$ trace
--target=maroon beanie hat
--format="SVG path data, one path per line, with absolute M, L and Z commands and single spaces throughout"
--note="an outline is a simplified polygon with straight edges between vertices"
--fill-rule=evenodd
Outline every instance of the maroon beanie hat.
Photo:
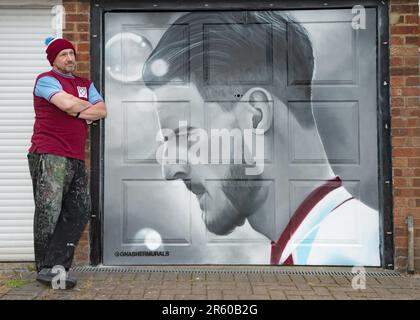
M 50 63 L 51 66 L 53 66 L 53 63 L 56 57 L 59 53 L 61 51 L 67 49 L 73 49 L 73 50 L 76 56 L 76 51 L 73 45 L 68 40 L 61 38 L 54 38 L 50 37 L 45 40 L 45 44 L 47 45 L 46 52 L 47 54 L 47 58 Z

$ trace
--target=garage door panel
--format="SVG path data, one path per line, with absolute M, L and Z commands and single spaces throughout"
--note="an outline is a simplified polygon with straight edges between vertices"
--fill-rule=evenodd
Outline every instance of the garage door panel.
M 264 84 L 269 85 L 272 81 L 272 36 L 270 24 L 247 24 L 233 23 L 231 24 L 203 25 L 204 59 L 204 77 L 209 85 L 216 84 Z M 241 50 L 245 50 L 246 56 L 239 50 L 239 46 L 232 45 L 238 42 L 240 43 L 251 37 L 259 42 L 254 48 L 243 48 L 241 45 Z M 222 61 L 225 55 L 237 57 L 234 64 L 227 65 Z M 226 72 L 226 68 L 229 68 L 229 73 Z M 221 40 L 220 34 L 224 35 Z M 218 36 L 214 37 L 215 33 Z
M 291 149 L 290 151 L 292 163 L 313 164 L 326 162 L 327 161 L 331 164 L 345 163 L 348 164 L 360 164 L 360 159 L 359 154 L 360 150 L 359 123 L 359 107 L 357 101 L 324 101 L 310 101 L 306 102 L 289 102 L 289 119 L 291 119 L 290 129 Z M 304 130 L 290 113 L 292 112 L 297 113 L 312 106 L 314 115 L 317 120 L 317 124 L 320 134 L 323 138 L 323 145 L 328 155 L 328 160 L 320 153 L 318 148 L 310 148 L 315 144 L 309 140 L 300 138 Z
M 189 223 L 191 218 L 191 213 L 188 207 L 181 210 L 175 210 L 174 203 L 190 203 L 190 198 L 189 193 L 186 189 L 184 184 L 179 181 L 175 181 L 171 182 L 154 180 L 124 180 L 123 185 L 123 233 L 124 237 L 123 242 L 125 244 L 146 243 L 146 246 L 154 247 L 164 246 L 171 246 L 171 244 L 190 244 L 191 240 L 191 224 Z M 160 230 L 159 236 L 155 233 L 149 230 Z M 176 228 L 173 228 L 173 224 L 176 220 Z M 153 211 L 153 215 L 147 214 Z M 144 228 L 137 228 L 144 225 Z
M 289 64 L 289 81 L 289 85 L 307 85 L 311 83 L 314 85 L 357 85 L 358 76 L 357 59 L 357 34 L 351 26 L 351 21 L 342 21 L 338 22 L 308 22 L 300 24 L 311 34 L 319 35 L 311 38 L 317 70 L 313 79 L 309 79 L 299 74 L 299 66 L 302 61 L 299 61 L 299 53 L 292 49 L 288 50 Z M 293 30 L 288 32 L 289 40 L 292 45 L 296 38 Z M 327 46 L 329 50 L 324 50 Z

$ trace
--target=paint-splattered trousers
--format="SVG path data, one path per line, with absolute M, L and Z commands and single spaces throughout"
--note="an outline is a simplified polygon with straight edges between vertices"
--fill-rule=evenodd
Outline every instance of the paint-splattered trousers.
M 90 217 L 91 204 L 86 171 L 84 162 L 80 160 L 49 154 L 28 153 L 28 160 L 33 187 L 35 205 L 34 226 L 34 241 L 35 261 L 37 272 L 44 268 L 51 268 L 57 265 L 62 265 L 67 271 L 71 266 L 74 255 L 75 248 Z

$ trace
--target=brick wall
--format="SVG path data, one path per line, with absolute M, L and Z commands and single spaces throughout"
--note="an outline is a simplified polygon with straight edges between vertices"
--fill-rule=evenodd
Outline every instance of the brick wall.
M 402 270 L 407 267 L 407 230 L 405 222 L 406 217 L 410 214 L 414 216 L 415 230 L 415 267 L 420 270 L 420 116 L 419 99 L 420 95 L 419 82 L 419 28 L 418 5 L 417 0 L 390 0 L 390 41 L 391 45 L 390 70 L 391 81 L 392 149 L 393 173 L 395 256 L 395 268 Z M 90 76 L 90 52 L 89 32 L 90 22 L 89 18 L 90 4 L 88 0 L 69 1 L 62 1 L 66 10 L 66 25 L 63 35 L 76 45 L 78 65 L 77 74 L 86 77 Z M 77 249 L 75 263 L 88 263 L 89 251 L 88 234 L 86 230 Z
M 407 227 L 405 222 L 407 215 L 413 215 L 415 228 L 415 254 L 416 258 L 415 267 L 420 270 L 420 117 L 419 98 L 420 94 L 419 83 L 419 31 L 418 0 L 390 0 L 390 13 L 391 51 L 390 49 L 391 102 L 392 128 L 391 126 L 392 143 L 393 181 L 394 206 L 395 264 L 397 269 L 407 269 Z
M 63 37 L 71 41 L 75 46 L 77 54 L 77 68 L 75 73 L 81 77 L 90 78 L 90 0 L 83 0 L 73 1 L 63 0 L 63 5 L 66 13 L 65 24 L 63 31 Z M 76 250 L 74 264 L 89 264 L 89 238 L 88 234 L 89 226 L 87 226 Z M 90 141 L 88 141 L 86 147 L 86 162 L 87 168 L 90 168 L 89 153 L 90 145 Z

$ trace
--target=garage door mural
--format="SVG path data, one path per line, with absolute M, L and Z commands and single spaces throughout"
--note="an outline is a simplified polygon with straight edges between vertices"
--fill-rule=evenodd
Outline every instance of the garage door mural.
M 170 12 L 105 13 L 105 93 L 109 111 L 105 126 L 104 181 L 104 264 L 113 265 L 158 264 L 247 264 L 306 265 L 380 265 L 380 216 L 378 212 L 377 100 L 376 55 L 376 11 L 368 8 L 361 13 L 350 9 L 339 10 Z

